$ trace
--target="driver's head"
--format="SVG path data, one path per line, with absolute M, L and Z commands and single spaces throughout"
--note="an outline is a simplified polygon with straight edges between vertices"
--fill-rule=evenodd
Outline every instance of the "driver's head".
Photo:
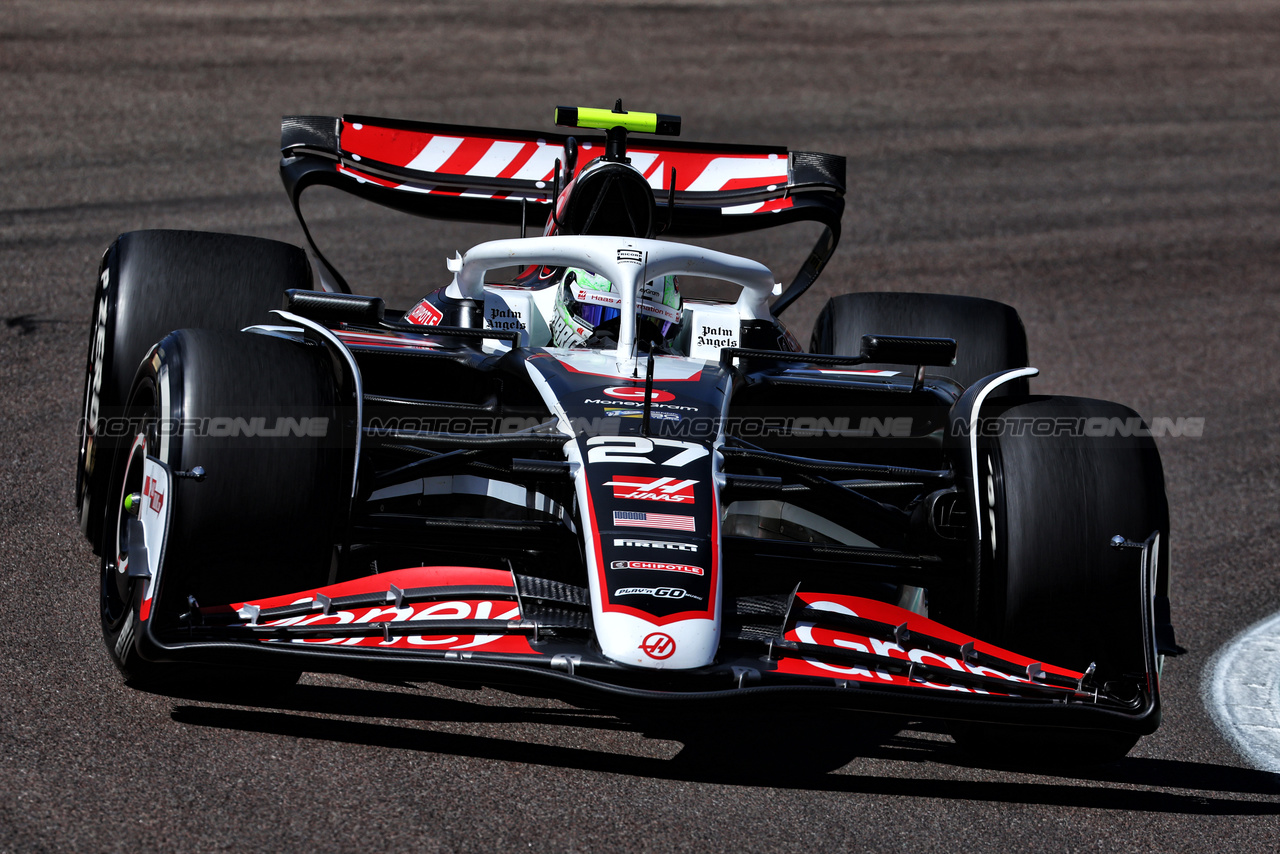
M 554 347 L 605 347 L 615 345 L 623 300 L 612 282 L 587 270 L 569 267 L 564 270 L 559 284 L 550 327 Z M 667 276 L 641 285 L 637 307 L 642 317 L 641 327 L 637 329 L 637 338 L 643 340 L 666 340 L 683 315 L 678 276 Z

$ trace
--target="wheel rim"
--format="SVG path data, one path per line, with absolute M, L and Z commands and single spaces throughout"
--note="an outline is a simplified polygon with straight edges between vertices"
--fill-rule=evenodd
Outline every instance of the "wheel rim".
M 121 560 L 128 552 L 128 521 L 135 517 L 124 507 L 125 497 L 141 492 L 143 476 L 143 463 L 149 450 L 155 447 L 156 415 L 154 386 L 148 378 L 134 390 L 128 412 L 137 413 L 138 429 L 130 443 L 131 451 L 124 462 L 125 470 L 120 482 L 121 488 L 116 496 L 114 508 L 108 522 L 115 521 L 108 529 L 101 564 L 101 613 L 104 629 L 116 633 L 129 617 L 133 594 L 133 583 L 125 572 L 120 571 Z

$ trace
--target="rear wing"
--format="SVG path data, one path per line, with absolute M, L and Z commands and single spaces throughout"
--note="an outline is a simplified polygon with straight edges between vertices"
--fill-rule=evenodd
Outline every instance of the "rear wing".
M 314 183 L 331 186 L 393 209 L 434 218 L 501 224 L 542 230 L 550 216 L 555 188 L 564 186 L 580 169 L 604 151 L 604 135 L 569 135 L 363 117 L 289 116 L 282 122 L 282 178 L 311 247 L 345 290 L 345 281 L 320 253 L 300 212 L 301 193 Z M 802 268 L 772 308 L 775 315 L 796 299 L 818 276 L 838 243 L 845 188 L 845 158 L 815 152 L 790 152 L 780 147 L 713 144 L 632 138 L 626 153 L 653 188 L 664 237 L 704 237 L 740 233 L 799 221 L 815 221 L 825 228 Z

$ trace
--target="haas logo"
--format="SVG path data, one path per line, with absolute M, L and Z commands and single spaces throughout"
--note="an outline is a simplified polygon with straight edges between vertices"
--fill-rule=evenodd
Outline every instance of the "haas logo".
M 675 641 L 666 633 L 655 632 L 646 636 L 640 644 L 639 649 L 652 659 L 659 660 L 664 660 L 669 658 L 674 654 L 676 647 Z
M 644 387 L 625 386 L 605 388 L 603 393 L 616 399 L 638 402 L 643 402 L 645 398 L 645 391 Z M 654 388 L 650 394 L 650 401 L 658 403 L 667 402 L 675 399 L 675 395 L 670 392 Z
M 653 478 L 615 475 L 614 479 L 604 484 L 614 487 L 614 498 L 639 499 L 691 505 L 695 503 L 693 488 L 698 482 L 697 480 L 680 480 L 670 477 Z

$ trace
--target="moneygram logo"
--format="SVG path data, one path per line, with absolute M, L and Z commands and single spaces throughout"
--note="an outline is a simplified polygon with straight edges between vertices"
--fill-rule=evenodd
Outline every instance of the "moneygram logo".
M 644 387 L 627 386 L 623 387 L 610 387 L 603 390 L 604 394 L 616 399 L 639 402 L 643 402 L 645 398 L 645 391 Z M 668 402 L 675 399 L 675 395 L 662 389 L 652 389 L 649 398 L 651 402 Z
M 614 479 L 603 484 L 614 487 L 614 499 L 635 499 L 657 501 L 691 505 L 695 503 L 693 488 L 697 480 L 679 480 L 671 477 L 649 478 L 641 476 L 619 476 L 615 475 Z

